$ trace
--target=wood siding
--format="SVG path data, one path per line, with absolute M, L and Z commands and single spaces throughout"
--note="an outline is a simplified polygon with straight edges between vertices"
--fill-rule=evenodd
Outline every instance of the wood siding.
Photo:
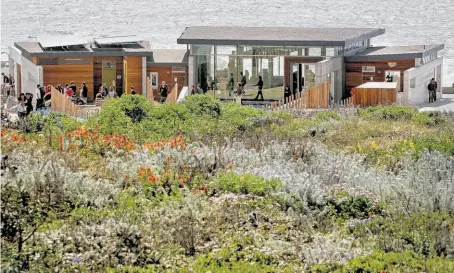
M 94 58 L 93 67 L 93 77 L 95 94 L 97 93 L 100 87 L 103 83 L 102 78 L 102 62 L 105 61 L 115 61 L 116 65 L 116 76 L 117 74 L 116 83 L 116 92 L 119 93 L 123 93 L 123 57 L 96 57 Z M 108 89 L 109 89 L 111 84 L 110 83 L 106 83 Z M 120 78 L 117 77 L 120 76 Z
M 384 82 L 386 75 L 385 71 L 400 71 L 400 82 L 398 86 L 400 90 L 404 90 L 403 83 L 403 76 L 405 71 L 411 68 L 415 67 L 415 59 L 407 59 L 403 60 L 384 60 L 378 61 L 356 62 L 345 62 L 345 71 L 346 78 L 345 82 L 346 88 L 346 94 L 350 94 L 351 89 L 359 86 L 367 82 Z M 375 66 L 375 72 L 362 72 L 362 66 Z M 389 66 L 389 62 L 396 63 L 396 66 L 392 67 Z M 371 81 L 371 77 L 373 78 Z
M 183 87 L 186 86 L 187 80 L 187 67 L 181 68 L 183 67 L 161 66 L 147 66 L 147 77 L 150 77 L 150 72 L 158 72 L 158 82 L 159 86 L 164 80 L 168 86 L 168 92 L 170 92 L 174 87 L 177 82 L 179 88 L 177 96 Z M 160 95 L 159 88 L 153 88 L 153 96 L 155 100 L 159 101 L 161 96 Z M 175 77 L 177 80 L 175 83 Z
M 380 105 L 388 105 L 397 103 L 397 88 L 352 88 L 352 104 L 356 105 L 360 105 L 362 107 L 366 107 Z
M 276 102 L 274 102 L 266 106 L 267 109 L 275 110 L 290 109 L 296 109 L 319 108 L 329 108 L 329 98 L 330 82 L 325 82 L 323 83 L 301 92 L 296 93 L 295 96 L 290 96 L 292 97 L 282 99 Z
M 124 88 L 124 92 L 128 95 L 130 91 L 130 87 L 133 86 L 138 94 L 142 94 L 142 57 L 130 56 L 126 57 L 124 57 L 124 63 L 126 66 L 126 73 L 125 77 L 126 79 Z
M 67 65 L 42 65 L 43 69 L 43 82 L 44 86 L 50 85 L 55 86 L 58 84 L 64 85 L 72 81 L 76 84 L 77 88 L 76 96 L 79 96 L 79 91 L 82 87 L 82 82 L 85 82 L 88 88 L 88 100 L 92 102 L 94 97 L 93 74 L 93 58 L 90 58 L 90 64 L 73 65 L 75 64 Z

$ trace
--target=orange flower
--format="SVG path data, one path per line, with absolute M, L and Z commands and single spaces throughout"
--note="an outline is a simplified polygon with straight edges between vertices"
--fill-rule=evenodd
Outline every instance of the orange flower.
M 208 193 L 208 187 L 206 186 L 205 185 L 203 189 L 205 193 Z
M 180 181 L 179 184 L 181 187 L 184 187 L 185 184 L 184 181 Z
M 141 171 L 137 174 L 140 176 L 144 176 L 145 174 L 145 172 L 143 171 Z
M 387 270 L 384 269 L 379 272 L 381 273 L 387 273 Z
M 183 168 L 186 169 L 190 168 L 189 167 L 189 165 L 188 164 L 184 164 Z
M 233 170 L 233 164 L 231 163 L 230 162 L 227 166 L 227 168 L 231 170 L 232 168 Z

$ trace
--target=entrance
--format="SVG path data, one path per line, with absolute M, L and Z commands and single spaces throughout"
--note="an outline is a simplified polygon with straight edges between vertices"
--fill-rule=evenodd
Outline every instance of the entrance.
M 113 86 L 115 90 L 116 84 L 116 62 L 113 60 L 103 60 L 102 63 L 102 81 L 104 84 L 105 82 L 107 86 Z
M 404 90 L 401 90 L 401 82 L 400 71 L 390 71 L 386 70 L 385 73 L 385 81 L 388 82 L 397 82 L 398 84 L 398 91 L 400 92 Z
M 295 93 L 311 88 L 316 85 L 315 84 L 315 65 L 311 65 L 302 63 L 292 63 L 292 68 L 291 73 L 292 73 L 290 77 L 292 80 L 292 84 L 290 88 L 293 93 Z

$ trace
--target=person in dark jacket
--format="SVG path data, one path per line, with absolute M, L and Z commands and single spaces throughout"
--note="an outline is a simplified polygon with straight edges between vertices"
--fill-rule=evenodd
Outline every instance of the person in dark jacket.
M 163 81 L 160 87 L 160 93 L 161 97 L 160 101 L 161 103 L 165 103 L 167 98 L 168 92 L 168 87 L 165 81 Z
M 81 83 L 83 84 L 82 91 L 82 99 L 86 101 L 84 102 L 87 102 L 88 96 L 88 87 L 87 87 L 85 82 Z
M 198 91 L 196 87 L 194 86 L 196 85 L 192 85 L 191 94 L 192 95 L 198 94 Z
M 32 106 L 33 95 L 31 93 L 27 93 L 25 95 L 25 99 L 26 113 L 27 117 L 33 110 L 33 104 Z
M 231 97 L 234 92 L 234 84 L 235 86 L 234 82 L 233 73 L 231 73 L 230 76 L 229 83 L 228 81 L 229 93 L 229 97 Z
M 429 103 L 433 103 L 434 101 L 435 93 L 434 95 L 435 91 L 435 87 L 434 80 L 432 77 L 432 79 L 428 85 L 428 88 L 427 86 L 429 93 Z
M 74 93 L 75 94 L 77 90 L 77 88 L 73 81 L 70 82 L 70 87 Z
M 433 77 L 432 79 L 434 86 L 434 102 L 436 102 L 437 86 L 438 88 L 437 83 Z
M 245 93 L 245 88 L 247 83 L 246 76 L 243 75 L 243 72 L 240 72 L 241 81 L 241 85 L 243 89 L 243 96 Z
M 262 102 L 264 100 L 263 95 L 262 88 L 263 90 L 263 83 L 262 76 L 259 76 L 259 79 L 257 84 L 253 86 L 258 86 L 258 92 L 256 97 L 255 98 L 256 101 L 260 95 L 261 97 Z
M 284 99 L 285 103 L 288 103 L 289 102 L 289 98 L 290 98 L 292 94 L 291 95 L 291 91 L 289 87 L 290 86 L 285 86 L 284 93 Z

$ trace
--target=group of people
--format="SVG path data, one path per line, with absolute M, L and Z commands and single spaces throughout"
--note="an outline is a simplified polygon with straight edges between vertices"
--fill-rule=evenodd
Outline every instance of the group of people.
M 429 92 L 429 103 L 437 102 L 436 101 L 437 83 L 433 77 L 427 87 Z
M 7 76 L 3 73 L 1 73 L 2 79 L 1 87 L 2 95 L 5 96 L 15 96 L 15 81 L 13 77 L 11 76 Z
M 244 72 L 240 72 L 240 75 L 241 79 L 237 84 L 236 91 L 235 88 L 235 83 L 233 73 L 230 74 L 230 78 L 228 82 L 229 96 L 231 98 L 233 94 L 234 95 L 237 101 L 241 103 L 242 96 L 245 95 L 245 87 L 247 83 L 247 81 L 246 76 L 242 73 Z M 264 86 L 263 80 L 261 75 L 260 77 L 259 75 L 257 84 L 253 85 L 258 87 L 258 91 L 256 96 L 253 100 L 258 100 L 260 96 L 260 100 L 264 101 L 263 92 L 263 84 Z M 193 85 L 192 84 L 191 95 L 200 94 L 206 94 L 208 90 L 201 88 L 201 84 L 197 84 L 197 86 Z

